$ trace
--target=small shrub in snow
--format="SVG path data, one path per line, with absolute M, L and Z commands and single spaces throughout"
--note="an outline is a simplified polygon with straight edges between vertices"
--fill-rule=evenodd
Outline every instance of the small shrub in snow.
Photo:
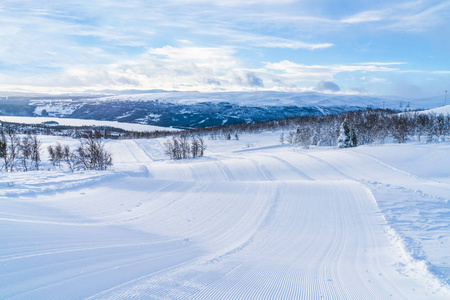
M 75 152 L 75 156 L 80 167 L 86 170 L 105 170 L 112 165 L 112 157 L 110 153 L 104 149 L 104 145 L 99 137 L 92 135 L 86 135 L 85 139 L 81 140 L 81 144 L 77 148 Z
M 19 171 L 38 170 L 40 165 L 41 158 L 40 160 L 41 143 L 35 135 L 28 134 L 20 138 L 16 127 L 11 125 L 2 125 L 0 132 L 0 156 L 3 160 L 3 169 L 8 172 Z
M 391 123 L 390 130 L 391 128 L 391 133 L 394 138 L 398 143 L 402 143 L 406 142 L 412 131 L 411 120 L 411 119 L 406 116 L 400 115 L 396 115 L 391 118 Z
M 199 157 L 203 156 L 206 146 L 202 137 L 192 137 L 189 139 L 186 134 L 179 137 L 172 137 L 172 139 L 167 139 L 165 143 L 164 142 L 165 153 L 171 159 L 177 160 L 182 159 L 192 158 Z
M 61 163 L 63 160 L 63 156 L 62 147 L 60 143 L 58 143 L 54 146 L 50 145 L 47 149 L 49 154 L 49 159 L 53 166 L 56 166 L 61 167 Z
M 7 146 L 7 144 L 5 140 L 4 139 L 3 135 L 0 135 L 0 158 L 5 159 L 5 163 L 4 164 L 6 165 Z
M 40 162 L 40 150 L 41 144 L 39 140 L 34 136 L 28 135 L 21 138 L 19 145 L 19 153 L 18 157 L 19 157 L 23 171 L 28 171 L 26 170 L 33 169 L 38 170 Z
M 280 135 L 279 140 L 279 141 L 282 146 L 285 142 L 285 138 L 284 133 L 283 131 Z
M 58 143 L 54 146 L 49 146 L 48 151 L 51 163 L 55 166 L 61 167 L 61 163 L 64 163 L 72 173 L 75 169 L 94 170 L 105 170 L 112 165 L 112 154 L 105 150 L 102 140 L 98 136 L 92 135 L 86 135 L 80 142 L 80 144 L 73 152 L 68 145 L 62 145 Z

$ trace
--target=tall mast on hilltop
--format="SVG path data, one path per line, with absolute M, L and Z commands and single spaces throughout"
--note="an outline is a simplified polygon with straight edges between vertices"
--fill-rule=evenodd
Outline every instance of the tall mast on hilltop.
M 446 105 L 447 93 L 447 89 L 445 92 L 445 96 L 444 107 Z

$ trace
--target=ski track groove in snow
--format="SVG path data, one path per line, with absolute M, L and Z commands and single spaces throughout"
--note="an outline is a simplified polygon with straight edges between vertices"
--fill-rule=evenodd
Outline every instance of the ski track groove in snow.
M 309 154 L 310 156 L 330 165 L 338 166 L 337 167 L 344 178 L 360 182 L 377 183 L 382 182 L 385 180 L 381 174 L 390 174 L 389 178 L 390 182 L 384 182 L 386 185 L 409 191 L 413 193 L 418 193 L 447 202 L 450 200 L 450 184 L 438 182 L 433 180 L 425 179 L 393 167 L 379 160 L 368 157 L 364 154 L 361 154 L 354 151 L 349 151 L 340 155 L 339 162 L 337 156 L 329 155 L 324 157 L 323 153 Z M 346 164 L 342 161 L 353 161 L 353 164 Z M 349 159 L 342 160 L 342 156 Z
M 386 223 L 371 192 L 364 184 L 367 180 L 376 180 L 382 172 L 401 175 L 397 182 L 401 187 L 406 177 L 422 180 L 374 159 L 353 152 L 334 154 L 293 151 L 278 147 L 262 147 L 257 151 L 238 151 L 182 162 L 161 161 L 161 144 L 150 141 L 116 141 L 109 144 L 109 149 L 121 148 L 116 168 L 127 171 L 88 187 L 82 186 L 57 194 L 20 197 L 16 200 L 6 198 L 0 207 L 9 208 L 0 214 L 0 227 L 13 228 L 29 237 L 30 242 L 12 234 L 0 238 L 0 243 L 9 243 L 0 250 L 0 278 L 6 285 L 0 285 L 0 298 L 25 299 L 36 298 L 99 299 L 123 298 L 132 299 L 425 299 L 429 298 L 444 299 L 449 295 L 446 289 L 436 290 L 420 277 L 403 276 L 395 268 L 403 254 L 386 232 Z M 338 159 L 351 156 L 347 161 L 372 161 L 375 175 L 366 175 L 363 164 L 346 165 Z M 21 215 L 20 208 L 36 209 Z M 156 147 L 159 154 L 151 156 L 149 152 Z
M 300 179 L 296 179 L 299 180 L 302 178 L 306 179 L 307 180 L 315 180 L 306 174 L 300 169 L 296 167 L 292 164 L 287 161 L 286 160 L 279 157 L 273 156 L 265 156 L 267 157 L 276 160 L 280 162 L 284 165 Z

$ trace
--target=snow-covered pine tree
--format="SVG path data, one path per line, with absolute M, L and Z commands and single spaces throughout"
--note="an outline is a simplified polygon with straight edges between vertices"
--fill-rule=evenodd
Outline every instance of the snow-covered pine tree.
M 357 145 L 357 138 L 355 133 L 353 129 L 349 125 L 348 119 L 346 118 L 345 118 L 340 127 L 340 132 L 339 136 L 337 140 L 337 144 L 338 148 L 343 148 L 356 147 Z
M 296 133 L 294 140 L 294 144 L 297 146 L 300 146 L 305 149 L 309 149 L 309 147 L 311 144 L 312 137 L 313 135 L 313 131 L 311 127 L 306 125 L 301 126 L 303 127 L 298 127 Z
M 357 143 L 357 139 L 355 131 L 354 132 L 353 127 L 350 127 L 350 137 L 351 147 L 356 147 L 358 142 Z
M 337 144 L 338 148 L 348 148 L 349 146 L 349 141 L 350 141 L 348 124 L 347 124 L 345 120 L 341 125 L 340 128 L 340 132 L 339 136 L 337 140 Z

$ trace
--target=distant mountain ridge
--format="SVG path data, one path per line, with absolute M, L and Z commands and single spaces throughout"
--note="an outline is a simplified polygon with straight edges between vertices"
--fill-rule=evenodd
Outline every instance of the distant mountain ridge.
M 382 97 L 351 95 L 344 95 L 312 93 L 256 92 L 233 92 L 213 93 L 152 91 L 145 93 L 135 91 L 127 94 L 91 96 L 17 97 L 0 97 L 0 115 L 11 116 L 41 116 L 86 119 L 126 122 L 169 127 L 186 128 L 192 128 L 273 120 L 286 117 L 337 113 L 369 107 L 382 108 L 382 107 L 400 109 L 407 106 L 428 108 L 433 106 L 433 101 L 419 101 L 411 103 L 404 100 Z

